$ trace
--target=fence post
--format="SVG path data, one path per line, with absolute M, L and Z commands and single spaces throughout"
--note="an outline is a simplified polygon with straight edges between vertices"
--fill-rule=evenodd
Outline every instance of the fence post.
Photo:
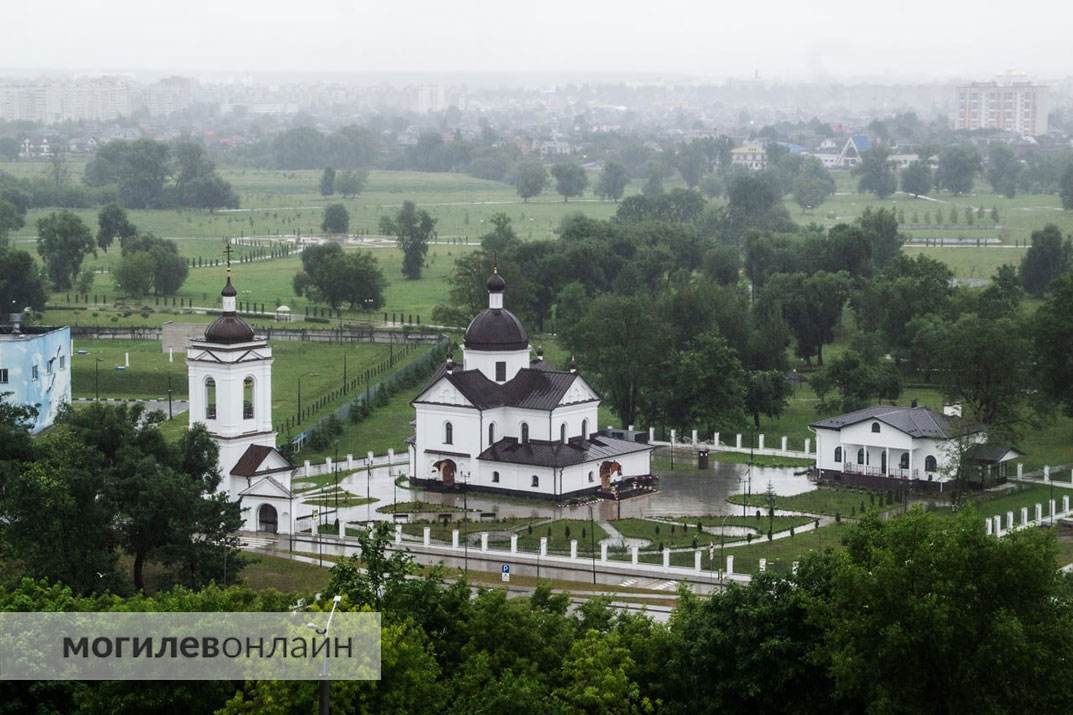
M 607 562 L 608 552 L 608 546 L 606 542 L 600 544 L 600 562 Z
M 510 553 L 517 553 L 518 541 L 518 534 L 512 534 L 510 540 Z
M 726 571 L 728 576 L 734 574 L 734 556 L 729 554 L 726 558 Z
M 547 537 L 540 537 L 540 541 L 539 552 L 541 557 L 547 556 L 547 546 L 548 542 Z
M 631 562 L 634 566 L 638 564 L 638 546 L 634 544 L 631 548 Z
M 694 551 L 694 571 L 700 573 L 702 566 L 702 551 L 698 549 Z
M 758 449 L 763 451 L 765 442 L 765 435 L 762 433 L 758 435 Z
M 578 546 L 577 545 L 578 543 L 576 539 L 572 539 L 570 542 L 570 559 L 577 559 Z
M 737 433 L 736 435 L 735 442 L 735 448 L 740 450 L 742 446 L 742 437 L 741 433 Z
M 1035 518 L 1034 520 L 1037 524 L 1042 522 L 1042 503 L 1035 503 Z
M 806 454 L 810 454 L 811 452 L 811 439 L 806 438 L 804 444 L 804 450 Z
M 787 450 L 787 435 L 786 437 L 785 435 L 781 437 L 781 451 L 786 452 Z
M 430 539 L 431 531 L 430 527 L 426 526 L 423 529 L 423 543 L 426 547 L 430 545 Z
M 759 560 L 759 572 L 763 574 L 766 570 L 766 558 L 762 558 L 760 559 Z
M 395 544 L 401 544 L 402 540 L 402 524 L 395 524 Z
M 451 541 L 452 548 L 457 549 L 459 546 L 459 529 L 453 529 L 452 532 L 452 543 Z
M 670 566 L 670 549 L 665 547 L 662 552 L 663 568 L 668 569 Z

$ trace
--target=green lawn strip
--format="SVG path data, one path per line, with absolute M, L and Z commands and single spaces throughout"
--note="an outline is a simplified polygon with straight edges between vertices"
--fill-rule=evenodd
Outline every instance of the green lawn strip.
M 1011 491 L 1000 493 L 986 493 L 971 497 L 970 502 L 977 510 L 981 518 L 989 518 L 997 515 L 1002 517 L 1003 528 L 1006 528 L 1006 513 L 1013 511 L 1016 525 L 1021 523 L 1020 508 L 1027 508 L 1029 521 L 1035 518 L 1035 504 L 1041 504 L 1043 517 L 1047 519 L 1051 515 L 1049 503 L 1052 488 L 1040 485 L 1017 486 Z M 1054 494 L 1057 510 L 1061 510 L 1061 499 L 1064 494 L 1073 495 L 1068 489 L 1056 488 Z M 950 513 L 948 509 L 939 508 L 936 513 Z
M 660 544 L 668 548 L 686 547 L 692 545 L 695 540 L 698 545 L 705 545 L 712 540 L 718 541 L 719 537 L 710 533 L 698 532 L 695 523 L 688 525 L 659 522 L 646 519 L 625 518 L 610 522 L 612 526 L 626 538 L 643 539 L 648 541 L 648 548 L 659 548 Z
M 711 527 L 729 526 L 750 528 L 761 534 L 766 534 L 770 527 L 773 533 L 777 533 L 813 523 L 814 519 L 807 516 L 788 515 L 782 516 L 777 515 L 770 518 L 764 512 L 759 518 L 754 513 L 746 516 L 739 515 L 726 517 L 714 515 L 699 517 L 681 517 L 680 520 L 695 525 L 699 522 L 702 526 Z
M 410 514 L 421 513 L 435 513 L 462 512 L 463 508 L 452 505 L 431 502 L 413 501 L 382 505 L 375 510 L 379 513 Z
M 247 585 L 255 589 L 274 588 L 283 592 L 294 592 L 307 593 L 323 590 L 327 586 L 329 578 L 329 570 L 316 565 L 290 559 L 259 554 L 253 554 L 249 556 L 251 562 L 240 572 L 240 579 Z
M 840 515 L 846 517 L 856 517 L 874 509 L 883 510 L 886 494 L 862 490 L 821 487 L 814 490 L 790 496 L 774 496 L 774 507 L 778 510 L 801 512 L 807 514 Z M 743 494 L 735 494 L 728 497 L 728 502 L 764 511 L 768 508 L 768 496 L 762 493 L 755 493 L 750 496 Z
M 540 539 L 544 537 L 548 538 L 548 552 L 569 553 L 571 540 L 578 540 L 578 553 L 593 553 L 592 544 L 594 538 L 597 551 L 601 540 L 609 537 L 599 523 L 581 519 L 561 519 L 524 528 L 519 531 L 519 550 L 539 553 Z
M 340 490 L 338 497 L 333 493 L 327 493 L 322 496 L 320 495 L 303 499 L 303 503 L 307 505 L 331 507 L 351 507 L 374 503 L 379 501 L 379 499 L 370 497 L 358 496 L 344 490 Z
M 482 532 L 488 532 L 493 535 L 514 531 L 536 521 L 535 518 L 519 518 L 500 519 L 493 521 L 452 521 L 445 525 L 442 521 L 431 521 L 427 520 L 409 522 L 403 525 L 403 532 L 409 536 L 423 537 L 424 527 L 430 528 L 430 538 L 434 540 L 447 543 L 451 542 L 453 530 L 458 530 L 460 534 L 478 534 Z M 509 544 L 509 540 L 505 540 L 492 538 L 489 542 L 498 545 L 504 543 Z

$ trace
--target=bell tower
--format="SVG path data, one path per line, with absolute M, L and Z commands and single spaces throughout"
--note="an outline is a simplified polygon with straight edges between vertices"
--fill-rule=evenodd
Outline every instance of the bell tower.
M 208 326 L 202 339 L 192 339 L 187 350 L 189 406 L 189 424 L 203 423 L 219 444 L 219 465 L 222 478 L 220 490 L 228 489 L 233 469 L 249 448 L 254 445 L 275 449 L 276 439 L 272 421 L 272 350 L 265 338 L 256 336 L 251 326 L 237 314 L 235 289 L 228 260 L 227 281 L 221 293 L 222 309 L 220 316 Z

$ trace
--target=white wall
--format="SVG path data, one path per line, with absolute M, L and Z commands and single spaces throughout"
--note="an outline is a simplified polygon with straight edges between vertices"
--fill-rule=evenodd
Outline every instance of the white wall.
M 530 351 L 528 347 L 524 349 L 515 351 L 481 351 L 469 349 L 463 349 L 463 366 L 465 370 L 480 370 L 489 380 L 496 381 L 495 364 L 502 361 L 506 363 L 506 382 L 512 379 L 520 369 L 530 367 Z

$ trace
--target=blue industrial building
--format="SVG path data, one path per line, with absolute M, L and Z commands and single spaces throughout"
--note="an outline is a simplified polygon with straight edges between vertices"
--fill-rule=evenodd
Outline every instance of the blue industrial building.
M 37 415 L 30 431 L 36 433 L 52 425 L 62 405 L 69 403 L 71 398 L 71 336 L 69 327 L 8 326 L 0 326 L 0 394 L 6 402 L 37 408 Z

